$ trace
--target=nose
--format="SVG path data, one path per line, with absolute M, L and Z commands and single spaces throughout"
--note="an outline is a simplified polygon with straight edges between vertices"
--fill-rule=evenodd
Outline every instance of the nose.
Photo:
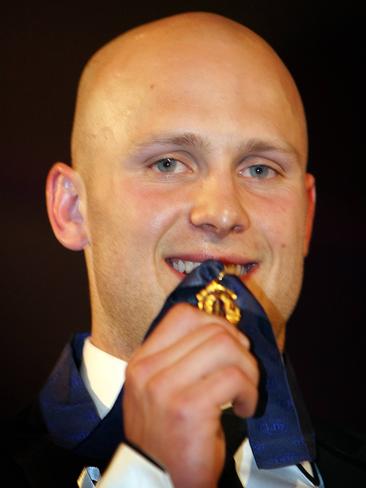
M 213 177 L 202 182 L 196 190 L 190 212 L 190 221 L 192 225 L 207 233 L 215 235 L 222 238 L 231 233 L 243 233 L 250 225 L 248 213 L 243 204 L 243 190 L 237 187 L 231 179 Z

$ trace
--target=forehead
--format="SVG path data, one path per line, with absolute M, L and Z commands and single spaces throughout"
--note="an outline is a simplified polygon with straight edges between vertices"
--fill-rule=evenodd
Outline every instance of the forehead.
M 86 132 L 93 133 L 94 139 L 101 144 L 108 139 L 108 144 L 118 140 L 120 144 L 135 143 L 152 133 L 156 135 L 169 131 L 199 133 L 206 139 L 232 138 L 237 145 L 239 137 L 256 138 L 260 136 L 280 139 L 294 147 L 306 158 L 306 145 L 305 126 L 301 102 L 294 84 L 286 69 L 270 48 L 255 37 L 215 38 L 208 36 L 189 36 L 173 38 L 166 36 L 151 39 L 137 35 L 120 49 L 116 47 L 95 60 L 91 79 L 79 118 L 84 115 L 84 124 L 87 128 Z

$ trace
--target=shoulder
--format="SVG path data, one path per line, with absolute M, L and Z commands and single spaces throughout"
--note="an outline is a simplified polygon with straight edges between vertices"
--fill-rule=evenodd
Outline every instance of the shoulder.
M 317 464 L 322 475 L 326 488 L 332 488 L 348 486 L 361 486 L 365 483 L 366 477 L 366 435 L 361 433 L 357 433 L 346 427 L 341 426 L 333 422 L 318 419 L 313 422 L 315 428 L 317 445 Z
M 11 474 L 13 482 L 12 486 L 16 486 L 20 488 L 33 487 L 45 488 L 51 486 L 55 488 L 67 486 L 76 488 L 76 480 L 81 471 L 83 464 L 73 454 L 55 445 L 51 440 L 47 432 L 37 402 L 3 423 L 3 437 L 6 448 L 5 452 L 1 459 L 2 471 Z

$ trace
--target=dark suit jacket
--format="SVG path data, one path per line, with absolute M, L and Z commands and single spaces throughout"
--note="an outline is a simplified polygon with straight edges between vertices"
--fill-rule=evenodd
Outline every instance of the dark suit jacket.
M 84 466 L 97 466 L 103 471 L 108 464 L 117 446 L 123 439 L 123 426 L 121 408 L 121 394 L 108 415 L 101 421 L 79 374 L 82 351 L 85 334 L 75 335 L 71 344 L 67 345 L 49 379 L 34 404 L 25 410 L 12 421 L 7 423 L 4 428 L 7 450 L 2 458 L 3 472 L 12 475 L 12 487 L 63 488 L 77 487 L 76 481 Z M 365 441 L 359 436 L 322 422 L 315 422 L 317 437 L 317 464 L 322 475 L 326 488 L 360 487 L 366 485 Z

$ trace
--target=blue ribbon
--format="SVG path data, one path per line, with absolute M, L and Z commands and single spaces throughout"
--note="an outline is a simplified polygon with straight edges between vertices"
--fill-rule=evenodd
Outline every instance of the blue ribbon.
M 236 303 L 241 310 L 241 318 L 237 327 L 251 340 L 251 350 L 258 360 L 261 370 L 260 399 L 256 414 L 250 418 L 246 419 L 249 440 L 258 468 L 263 469 L 277 468 L 300 463 L 306 460 L 310 461 L 315 458 L 315 446 L 314 435 L 311 428 L 305 427 L 301 423 L 290 388 L 283 359 L 278 347 L 271 325 L 262 307 L 238 277 L 233 275 L 225 275 L 220 283 L 237 294 Z M 196 306 L 197 302 L 196 294 L 219 275 L 224 269 L 224 265 L 218 261 L 208 260 L 203 263 L 188 275 L 171 294 L 166 301 L 162 309 L 151 325 L 147 332 L 146 337 L 152 332 L 165 314 L 174 304 L 186 302 Z
M 301 400 L 297 411 L 295 403 L 299 398 L 291 392 L 285 366 L 277 345 L 270 323 L 263 309 L 245 286 L 235 275 L 225 275 L 221 282 L 225 286 L 237 294 L 236 304 L 241 308 L 241 319 L 237 327 L 249 337 L 252 351 L 260 364 L 261 372 L 260 399 L 256 415 L 241 422 L 246 422 L 249 440 L 258 468 L 268 469 L 297 464 L 306 460 L 312 461 L 316 455 L 313 431 L 304 419 L 307 413 L 301 411 Z M 76 335 L 71 345 L 66 347 L 59 362 L 41 393 L 39 398 L 41 411 L 51 437 L 57 445 L 73 450 L 80 455 L 102 460 L 101 465 L 107 464 L 119 442 L 124 439 L 121 405 L 122 390 L 112 409 L 103 421 L 100 420 L 92 400 L 86 390 L 78 371 L 85 334 Z M 176 303 L 185 302 L 197 306 L 196 294 L 219 275 L 224 270 L 222 263 L 210 260 L 202 264 L 186 277 L 167 299 L 162 309 L 146 333 L 146 337 L 153 331 L 167 311 Z M 297 389 L 292 384 L 293 392 Z M 292 383 L 294 379 L 289 375 Z

